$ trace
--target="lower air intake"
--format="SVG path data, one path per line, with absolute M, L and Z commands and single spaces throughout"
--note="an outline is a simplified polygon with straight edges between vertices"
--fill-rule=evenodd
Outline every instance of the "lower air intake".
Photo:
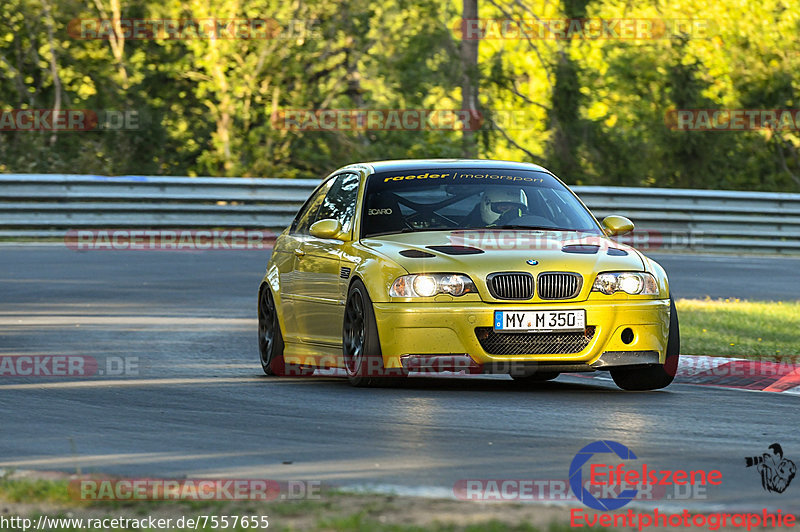
M 496 333 L 492 327 L 476 327 L 475 332 L 479 343 L 486 352 L 493 355 L 559 354 L 572 354 L 581 352 L 589 345 L 595 333 L 595 326 L 587 326 L 584 332 L 513 333 Z

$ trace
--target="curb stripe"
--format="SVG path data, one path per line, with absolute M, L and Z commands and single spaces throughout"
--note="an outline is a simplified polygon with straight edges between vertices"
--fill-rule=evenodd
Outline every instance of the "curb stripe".
M 674 383 L 720 387 L 724 388 L 800 395 L 800 365 L 791 363 L 690 355 L 681 355 Z M 606 378 L 606 372 L 594 372 L 596 373 L 581 375 L 590 378 Z

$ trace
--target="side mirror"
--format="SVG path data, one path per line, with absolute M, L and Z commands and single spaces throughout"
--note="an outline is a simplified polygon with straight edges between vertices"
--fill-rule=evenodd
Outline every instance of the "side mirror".
M 606 217 L 602 220 L 602 224 L 609 236 L 617 236 L 629 233 L 634 230 L 634 225 L 632 221 L 625 217 L 617 215 L 611 215 Z
M 323 219 L 325 220 L 320 220 L 311 225 L 309 232 L 314 237 L 326 239 L 336 239 L 341 240 L 346 237 L 347 236 L 342 234 L 342 228 L 341 224 L 338 220 L 330 219 Z

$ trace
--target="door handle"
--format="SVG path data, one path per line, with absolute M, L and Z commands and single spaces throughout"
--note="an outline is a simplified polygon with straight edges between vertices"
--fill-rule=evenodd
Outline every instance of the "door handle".
M 305 252 L 301 249 L 298 248 L 294 250 L 294 254 L 298 257 L 303 257 L 305 254 Z

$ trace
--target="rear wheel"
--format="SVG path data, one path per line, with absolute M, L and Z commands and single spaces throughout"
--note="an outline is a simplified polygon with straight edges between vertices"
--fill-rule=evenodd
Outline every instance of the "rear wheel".
M 643 368 L 611 370 L 611 375 L 615 383 L 622 389 L 633 391 L 653 390 L 666 387 L 673 381 L 678 367 L 680 347 L 680 337 L 678 317 L 674 301 L 670 297 L 670 321 L 665 364 L 649 366 Z
M 400 376 L 401 370 L 388 369 L 384 367 L 373 306 L 365 285 L 357 278 L 352 284 L 348 292 L 343 323 L 343 358 L 346 372 L 350 383 L 359 387 L 386 386 L 395 382 L 390 378 Z
M 259 295 L 258 308 L 258 327 L 260 360 L 264 374 L 272 376 L 283 376 L 287 374 L 286 365 L 284 359 L 284 343 L 280 329 L 277 312 L 273 296 L 269 287 L 264 285 Z M 308 367 L 293 366 L 289 373 L 294 376 L 306 376 L 312 374 L 314 370 Z

